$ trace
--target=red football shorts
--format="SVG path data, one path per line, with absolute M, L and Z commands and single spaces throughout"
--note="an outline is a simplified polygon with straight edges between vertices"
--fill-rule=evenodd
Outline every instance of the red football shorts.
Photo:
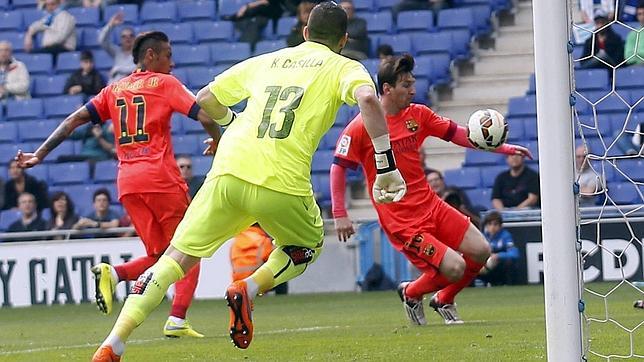
M 178 193 L 139 193 L 123 195 L 120 200 L 130 217 L 133 225 L 136 231 L 142 240 L 148 256 L 159 257 L 163 254 L 169 245 L 173 235 L 178 225 L 182 219 L 189 203 L 189 199 L 187 194 L 178 188 Z
M 405 255 L 411 263 L 424 273 L 433 272 L 438 269 L 448 248 L 457 251 L 470 224 L 469 218 L 443 201 L 438 197 L 434 197 L 427 207 L 429 211 L 426 217 L 411 225 L 406 229 L 392 233 L 383 227 L 394 247 Z

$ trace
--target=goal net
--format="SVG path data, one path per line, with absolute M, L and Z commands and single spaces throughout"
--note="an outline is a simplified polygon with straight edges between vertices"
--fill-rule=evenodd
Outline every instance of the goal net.
M 619 0 L 569 0 L 569 52 L 573 55 L 570 67 L 573 89 L 571 99 L 575 139 L 575 187 L 578 194 L 577 225 L 577 239 L 580 265 L 579 274 L 581 299 L 579 304 L 582 320 L 583 358 L 589 360 L 606 360 L 636 358 L 644 358 L 644 310 L 634 308 L 635 301 L 644 299 L 644 286 L 640 283 L 644 277 L 644 254 L 642 244 L 644 232 L 644 55 L 636 52 L 644 41 L 644 32 L 635 15 L 637 1 Z

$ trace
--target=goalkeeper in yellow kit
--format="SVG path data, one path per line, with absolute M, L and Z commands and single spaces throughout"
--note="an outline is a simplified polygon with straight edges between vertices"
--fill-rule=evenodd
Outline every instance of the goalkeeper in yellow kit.
M 128 336 L 162 300 L 169 285 L 177 281 L 203 257 L 209 257 L 226 241 L 256 222 L 275 238 L 276 247 L 265 264 L 248 278 L 235 282 L 228 287 L 225 296 L 230 309 L 230 337 L 238 348 L 247 348 L 252 341 L 253 327 L 251 316 L 252 301 L 255 296 L 299 275 L 319 256 L 323 242 L 323 222 L 312 192 L 310 181 L 311 160 L 321 138 L 332 125 L 337 111 L 342 103 L 359 106 L 367 130 L 373 143 L 378 174 L 373 187 L 375 201 L 384 203 L 399 201 L 406 193 L 406 185 L 395 165 L 386 123 L 370 76 L 361 64 L 338 54 L 347 41 L 347 16 L 343 9 L 333 2 L 324 2 L 314 7 L 304 31 L 305 42 L 297 47 L 284 49 L 249 59 L 232 67 L 217 77 L 196 95 L 199 105 L 221 125 L 228 127 L 218 146 L 212 168 L 177 229 L 166 253 L 137 280 L 110 334 L 94 355 L 94 361 L 118 361 L 123 353 Z M 236 117 L 227 107 L 248 99 L 246 110 Z

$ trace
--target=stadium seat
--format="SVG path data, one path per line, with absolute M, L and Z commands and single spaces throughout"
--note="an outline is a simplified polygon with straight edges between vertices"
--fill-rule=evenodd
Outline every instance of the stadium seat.
M 36 0 L 12 0 L 11 2 L 14 9 L 19 8 L 34 8 L 38 5 Z
M 339 109 L 336 115 L 334 126 L 343 127 L 347 125 L 358 113 L 357 107 L 350 107 L 347 105 L 342 105 Z
M 472 34 L 476 34 L 477 27 L 474 18 L 474 11 L 470 8 L 455 8 L 451 9 L 444 9 L 439 12 L 437 24 L 439 30 L 454 29 L 463 29 L 467 30 Z
M 477 189 L 465 190 L 466 194 L 469 199 L 472 206 L 476 208 L 482 208 L 488 210 L 492 208 L 491 195 L 492 197 L 492 190 L 487 188 L 479 188 Z
M 197 43 L 218 42 L 234 41 L 234 29 L 233 22 L 226 21 L 210 22 L 205 22 L 201 21 L 193 24 L 195 39 Z
M 47 118 L 63 118 L 74 112 L 84 104 L 82 95 L 65 95 L 49 98 L 43 99 L 44 107 L 44 113 Z
M 218 12 L 219 16 L 227 16 L 236 14 L 239 9 L 244 5 L 248 3 L 252 2 L 252 0 L 218 0 Z
M 464 166 L 473 166 L 494 165 L 498 164 L 504 157 L 503 155 L 496 153 L 472 149 L 466 149 L 465 155 Z
M 100 18 L 100 12 L 99 8 L 95 7 L 87 7 L 89 8 L 81 7 L 76 7 L 67 9 L 68 12 L 75 17 L 76 21 L 76 28 L 82 28 L 87 27 L 94 28 L 101 25 Z
M 124 24 L 138 24 L 139 20 L 139 10 L 137 4 L 115 4 L 113 5 L 108 5 L 105 9 L 103 17 L 104 21 L 108 21 L 112 16 L 118 12 L 122 12 L 124 15 Z
M 172 72 L 171 74 L 180 81 L 181 81 L 182 84 L 187 84 L 188 80 L 187 76 L 187 72 L 186 68 L 173 68 Z
M 175 21 L 177 14 L 176 3 L 172 1 L 168 2 L 144 2 L 141 8 L 140 20 L 144 23 L 157 22 L 171 22 Z
M 5 12 L 0 12 L 0 31 L 21 31 L 23 26 L 23 19 L 22 12 L 18 11 L 9 11 Z
M 13 223 L 21 218 L 21 214 L 20 211 L 13 209 L 9 209 L 11 210 L 4 210 L 0 211 L 0 230 L 2 231 L 6 231 L 12 223 Z
M 413 102 L 421 104 L 429 105 L 429 94 L 430 84 L 428 79 L 417 79 L 415 84 L 416 92 L 414 97 Z
M 23 19 L 23 23 L 25 27 L 25 28 L 29 26 L 34 22 L 43 18 L 46 14 L 44 11 L 36 8 L 27 8 L 19 10 L 22 12 Z
M 395 53 L 401 54 L 402 53 L 412 53 L 411 39 L 410 39 L 409 35 L 405 34 L 398 35 L 383 35 L 378 38 L 378 45 L 387 44 L 391 45 Z
M 525 96 L 523 97 L 513 97 L 509 99 L 508 110 L 508 115 L 514 117 L 521 116 L 532 117 L 536 117 L 536 100 L 535 96 Z
M 637 191 L 635 184 L 628 182 L 617 182 L 608 184 L 608 196 L 612 199 L 615 204 L 622 205 L 632 204 L 636 203 L 640 204 L 644 202 L 641 198 Z
M 201 123 L 190 118 L 183 116 L 180 122 L 185 134 L 199 134 L 204 140 L 207 136 L 206 133 Z M 203 143 L 198 146 L 202 147 Z
M 235 63 L 246 59 L 250 57 L 250 44 L 248 43 L 236 42 L 238 43 L 228 43 L 214 44 L 210 46 L 211 51 L 211 55 L 212 61 L 216 64 L 226 64 Z
M 285 38 L 290 34 L 291 30 L 297 23 L 297 18 L 295 17 L 283 17 L 278 20 L 276 34 L 278 38 Z M 270 22 L 267 26 L 267 28 L 271 27 Z
M 380 62 L 380 59 L 376 58 L 372 59 L 367 59 L 361 60 L 362 65 L 363 64 L 370 75 L 375 78 L 375 76 L 377 73 Z
M 330 150 L 321 150 L 315 152 L 313 156 L 312 163 L 312 173 L 321 173 L 325 172 L 328 173 L 334 158 L 334 151 Z
M 327 149 L 334 150 L 340 135 L 343 131 L 343 127 L 332 127 L 323 137 L 320 143 L 319 148 L 320 150 Z
M 575 87 L 577 91 L 600 90 L 608 90 L 610 85 L 609 84 L 609 80 L 608 71 L 604 69 L 579 69 L 574 72 L 575 76 Z
M 67 77 L 67 75 L 56 75 L 52 76 L 34 76 L 34 90 L 32 95 L 39 96 L 56 96 L 62 94 Z
M 353 0 L 353 4 L 355 9 L 355 11 L 369 11 L 373 10 L 374 6 L 374 0 Z
M 616 113 L 625 114 L 628 110 L 628 102 L 630 101 L 630 97 L 622 97 L 626 99 L 621 99 L 620 97 L 613 93 L 606 98 L 601 100 L 596 106 L 597 111 L 601 113 L 605 112 L 608 113 Z
M 470 6 L 463 9 L 470 9 L 473 13 L 473 17 L 476 28 L 475 33 L 479 36 L 489 34 L 492 30 L 490 19 L 492 15 L 492 9 L 490 5 L 478 5 L 474 6 Z
M 453 30 L 444 30 L 440 33 L 447 33 L 451 35 L 452 41 L 451 40 L 452 51 L 451 53 L 453 58 L 457 60 L 465 60 L 470 59 L 472 55 L 471 50 L 472 37 L 468 30 L 462 30 L 457 29 Z
M 392 15 L 390 11 L 381 11 L 374 13 L 369 13 L 365 14 L 364 19 L 367 23 L 367 28 L 369 35 L 380 33 L 392 33 L 394 28 L 393 25 Z
M 94 49 L 99 49 L 101 46 L 98 40 L 99 35 L 101 30 L 100 28 L 83 28 L 79 38 L 79 43 L 80 47 L 94 51 Z
M 59 122 L 55 120 L 39 121 L 26 120 L 18 122 L 17 121 L 19 134 L 21 142 L 43 141 L 55 130 L 59 123 Z
M 282 40 L 263 40 L 256 43 L 255 50 L 253 55 L 258 55 L 267 53 L 271 52 L 287 47 L 286 41 Z
M 641 88 L 643 85 L 642 79 L 644 79 L 644 67 L 634 66 L 625 68 L 621 67 L 616 70 L 615 77 L 615 83 L 618 90 L 620 89 Z M 642 33 L 642 37 L 644 37 L 644 30 Z
M 434 30 L 434 16 L 432 10 L 417 10 L 413 11 L 404 11 L 399 13 L 397 17 L 397 28 L 399 32 L 418 31 L 425 31 L 425 32 Z
M 493 187 L 496 178 L 499 174 L 508 170 L 508 166 L 497 165 L 491 166 L 492 165 L 481 166 L 481 179 L 483 187 Z M 505 163 L 505 155 L 501 158 Z
M 525 122 L 521 121 L 517 121 L 513 120 L 512 122 L 508 122 L 508 133 L 507 140 L 513 142 L 522 141 L 526 138 L 525 135 Z
M 194 176 L 205 176 L 210 171 L 213 161 L 213 157 L 205 157 L 196 157 L 192 158 L 192 170 Z
M 452 186 L 456 186 L 464 189 L 473 188 L 478 188 L 481 184 L 481 173 L 478 167 L 469 167 L 458 169 L 446 170 L 444 174 L 444 179 L 446 184 Z
M 6 104 L 7 104 L 7 120 L 14 120 L 34 118 L 38 118 L 42 117 L 43 113 L 43 101 L 40 99 L 27 99 L 23 100 L 8 100 Z
M 199 20 L 213 20 L 216 18 L 215 1 L 209 0 L 198 0 L 196 1 L 187 0 L 183 1 L 177 1 L 177 11 L 180 22 Z
M 61 74 L 71 73 L 75 71 L 80 68 L 80 54 L 79 50 L 74 52 L 64 52 L 59 54 L 57 60 L 56 69 L 56 73 Z
M 181 136 L 172 136 L 173 150 L 176 156 L 178 154 L 195 155 L 201 155 L 201 150 L 200 148 L 202 144 L 201 141 L 197 135 L 185 135 Z
M 24 49 L 24 33 L 17 31 L 8 31 L 0 32 L 0 39 L 7 41 L 11 43 L 13 51 L 17 53 L 18 52 L 22 52 Z
M 432 73 L 434 69 L 431 58 L 427 56 L 419 56 L 415 58 L 414 75 L 417 79 L 432 79 Z
M 57 162 L 60 156 L 67 156 L 77 154 L 75 151 L 75 143 L 70 140 L 63 142 L 50 152 L 43 162 L 48 163 L 53 163 Z M 37 149 L 41 142 L 37 142 L 31 146 L 30 145 L 30 149 L 35 150 Z
M 0 143 L 13 143 L 19 140 L 18 133 L 18 126 L 19 122 L 0 122 Z M 4 178 L 4 176 L 0 174 L 0 179 Z
M 188 85 L 190 88 L 199 89 L 203 87 L 215 78 L 214 77 L 213 68 L 209 68 L 204 66 L 197 67 L 190 67 L 186 68 L 185 67 L 188 81 Z
M 452 34 L 445 32 L 440 32 L 438 33 L 432 33 L 414 34 L 412 37 L 412 45 L 416 56 L 431 54 L 446 54 L 451 56 L 453 47 L 452 38 Z
M 448 84 L 452 81 L 451 72 L 451 64 L 452 62 L 450 56 L 446 54 L 431 54 L 426 56 L 431 59 L 431 65 L 432 65 L 430 77 L 429 78 L 432 84 Z
M 74 204 L 76 209 L 76 213 L 80 216 L 85 216 L 94 211 L 92 204 L 93 204 L 93 193 L 98 189 L 105 186 L 103 185 L 82 184 L 78 185 L 65 185 L 61 190 L 67 193 Z M 116 194 L 112 194 L 112 199 L 116 198 Z
M 52 164 L 49 166 L 50 180 L 54 185 L 87 183 L 90 178 L 89 163 L 85 162 L 69 162 L 67 163 Z
M 50 167 L 46 164 L 40 164 L 36 167 L 33 167 L 26 170 L 26 173 L 32 176 L 41 181 L 48 182 L 48 167 Z
M 401 1 L 397 0 L 375 0 L 374 7 L 375 10 L 380 11 L 386 9 L 390 9 L 395 5 L 396 5 Z
M 96 162 L 95 166 L 94 175 L 94 182 L 99 183 L 110 183 L 115 181 L 117 176 L 117 169 L 118 165 L 117 161 L 109 160 L 105 160 L 107 161 L 102 161 Z
M 328 174 L 315 174 L 317 175 L 312 175 L 311 179 L 314 193 L 316 199 L 320 205 L 324 207 L 329 204 L 324 201 L 331 201 L 330 183 Z
M 148 23 L 140 27 L 140 32 L 153 31 L 161 31 L 167 34 L 173 44 L 189 44 L 193 43 L 193 26 L 189 23 L 182 24 L 166 23 L 158 23 Z
M 174 61 L 178 66 L 197 65 L 208 65 L 210 62 L 210 58 L 209 49 L 207 46 L 203 45 L 192 46 L 188 45 L 179 45 L 174 47 L 173 46 Z
M 0 0 L 0 9 L 5 10 L 10 8 L 8 0 Z
M 21 53 L 16 55 L 17 59 L 25 63 L 30 75 L 41 74 L 51 74 L 53 67 L 53 57 L 51 54 L 37 53 L 30 54 L 26 53 Z
M 538 138 L 538 133 L 537 120 L 534 118 L 525 118 L 518 122 L 513 122 L 513 124 L 521 122 L 522 124 L 523 122 L 524 131 L 524 135 L 526 140 L 537 140 Z
M 644 161 L 641 159 L 624 159 L 617 162 L 617 167 L 632 180 L 639 182 L 644 181 Z

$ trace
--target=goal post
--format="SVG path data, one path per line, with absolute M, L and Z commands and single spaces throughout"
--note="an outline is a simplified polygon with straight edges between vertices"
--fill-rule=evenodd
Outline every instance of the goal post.
M 583 354 L 582 331 L 580 311 L 581 290 L 578 267 L 576 205 L 574 185 L 574 143 L 571 98 L 572 92 L 568 46 L 569 21 L 567 1 L 555 0 L 538 0 L 533 2 L 534 45 L 540 177 L 544 275 L 547 356 L 549 361 L 581 361 Z

